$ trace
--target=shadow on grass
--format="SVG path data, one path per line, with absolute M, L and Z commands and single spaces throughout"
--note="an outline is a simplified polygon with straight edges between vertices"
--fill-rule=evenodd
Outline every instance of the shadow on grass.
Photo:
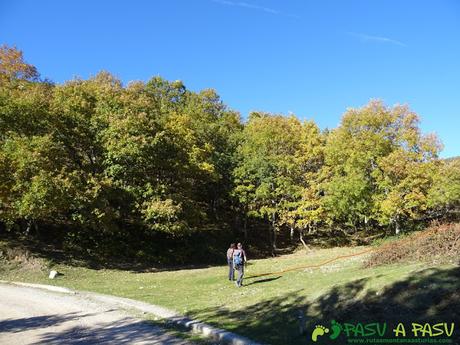
M 253 281 L 251 281 L 250 283 L 244 284 L 247 286 L 255 284 L 264 283 L 274 281 L 279 279 L 283 276 L 278 276 L 276 277 L 266 278 Z
M 237 311 L 221 308 L 217 310 L 213 308 L 193 311 L 190 315 L 210 323 L 214 320 L 226 320 L 220 326 L 267 344 L 312 344 L 310 336 L 316 324 L 329 326 L 331 321 L 353 323 L 388 322 L 387 338 L 394 336 L 391 331 L 400 321 L 408 325 L 412 322 L 458 322 L 460 318 L 460 267 L 447 269 L 428 269 L 418 272 L 404 280 L 388 286 L 383 291 L 365 290 L 368 278 L 356 280 L 343 285 L 337 285 L 314 301 L 309 301 L 297 291 L 284 294 L 276 298 L 258 303 Z M 460 330 L 457 323 L 453 344 L 460 344 Z M 319 338 L 317 344 L 327 344 L 332 343 L 327 336 L 323 339 Z M 299 318 L 306 330 L 305 334 L 299 335 Z M 342 336 L 332 342 L 335 344 L 346 343 L 346 338 Z

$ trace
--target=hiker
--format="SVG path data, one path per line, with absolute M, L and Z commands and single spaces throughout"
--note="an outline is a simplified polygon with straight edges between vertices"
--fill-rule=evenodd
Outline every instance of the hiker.
M 246 255 L 241 243 L 237 243 L 237 249 L 234 250 L 233 255 L 233 264 L 236 269 L 238 272 L 238 277 L 236 283 L 235 281 L 236 286 L 241 287 L 243 282 L 244 270 L 244 266 L 247 261 Z
M 231 281 L 235 280 L 234 279 L 234 271 L 233 258 L 233 254 L 235 250 L 235 243 L 231 243 L 230 246 L 227 251 L 227 260 L 229 268 L 229 272 L 228 279 Z

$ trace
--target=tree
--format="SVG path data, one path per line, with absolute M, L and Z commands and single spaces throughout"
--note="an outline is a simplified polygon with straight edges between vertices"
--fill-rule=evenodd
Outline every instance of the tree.
M 213 90 L 205 90 L 199 93 L 190 92 L 179 82 L 168 82 L 156 77 L 146 84 L 138 83 L 130 85 L 123 93 L 122 105 L 107 111 L 106 117 L 108 125 L 102 132 L 101 136 L 106 154 L 105 165 L 110 177 L 133 198 L 135 217 L 152 230 L 178 234 L 212 227 L 214 221 L 218 220 L 220 212 L 218 205 L 224 198 L 229 188 L 228 183 L 234 144 L 231 138 L 234 132 L 240 129 L 238 114 L 228 110 Z
M 62 177 L 50 161 L 59 160 L 60 148 L 58 144 L 54 143 L 47 130 L 49 126 L 49 107 L 53 86 L 46 82 L 40 82 L 35 67 L 26 63 L 23 58 L 22 51 L 2 45 L 0 49 L 0 185 L 0 220 L 12 227 L 17 219 L 26 224 L 27 231 L 36 224 L 36 220 L 48 218 L 63 204 Z
M 401 222 L 415 220 L 426 207 L 426 196 L 432 172 L 432 162 L 436 160 L 440 146 L 435 136 L 423 136 L 418 128 L 419 118 L 405 106 L 386 107 L 379 101 L 372 101 L 361 109 L 350 109 L 344 115 L 340 126 L 329 135 L 325 150 L 325 171 L 328 176 L 323 184 L 325 192 L 324 202 L 330 221 L 340 224 L 344 224 L 354 229 L 366 225 L 370 222 L 379 225 L 394 224 L 398 232 Z
M 23 56 L 23 52 L 14 47 L 10 47 L 3 44 L 0 48 L 0 85 L 22 80 L 29 81 L 38 81 L 39 75 L 35 66 L 29 64 L 25 62 Z
M 298 170 L 295 188 L 291 195 L 291 200 L 286 203 L 281 216 L 284 222 L 290 229 L 291 240 L 295 229 L 299 229 L 300 240 L 305 247 L 303 236 L 306 230 L 309 234 L 324 221 L 324 208 L 322 204 L 320 186 L 321 176 L 321 172 L 324 162 L 324 150 L 325 136 L 313 121 L 306 121 L 302 125 L 299 148 L 296 152 L 294 160 L 295 165 Z
M 286 117 L 264 113 L 252 113 L 242 133 L 242 140 L 237 149 L 238 164 L 234 171 L 235 187 L 234 193 L 242 204 L 247 216 L 253 216 L 267 220 L 270 225 L 270 241 L 273 254 L 276 250 L 276 235 L 282 225 L 289 221 L 286 215 L 292 204 L 300 194 L 302 178 L 302 166 L 298 164 L 301 156 L 300 152 L 302 143 L 302 125 L 294 116 Z
M 460 212 L 460 162 L 459 158 L 454 160 L 444 161 L 439 161 L 439 166 L 434 175 L 433 180 L 429 188 L 428 199 L 428 207 L 433 213 L 433 217 L 453 217 Z

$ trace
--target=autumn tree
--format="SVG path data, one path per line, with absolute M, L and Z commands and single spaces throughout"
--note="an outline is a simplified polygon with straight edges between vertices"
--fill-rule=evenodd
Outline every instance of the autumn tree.
M 34 81 L 38 80 L 39 76 L 36 67 L 26 62 L 23 57 L 23 52 L 14 47 L 10 47 L 3 44 L 0 48 L 0 83 L 3 84 L 20 81 Z
M 238 165 L 234 171 L 235 185 L 235 194 L 243 205 L 246 215 L 265 219 L 270 225 L 269 239 L 274 253 L 276 249 L 276 235 L 282 225 L 287 224 L 293 224 L 289 213 L 296 207 L 294 202 L 300 198 L 302 191 L 302 182 L 305 164 L 301 162 L 303 158 L 301 153 L 303 129 L 301 122 L 296 118 L 257 112 L 253 112 L 250 116 L 242 134 L 242 140 L 237 149 Z
M 331 223 L 343 224 L 352 228 L 364 227 L 369 223 L 376 225 L 394 225 L 398 232 L 401 222 L 417 219 L 426 208 L 428 188 L 431 180 L 433 165 L 440 147 L 436 137 L 422 135 L 419 129 L 419 117 L 405 106 L 386 107 L 381 101 L 372 101 L 361 109 L 351 109 L 346 112 L 339 127 L 331 132 L 328 138 L 325 150 L 325 173 L 327 177 L 323 185 L 325 193 L 324 202 Z
M 292 238 L 293 228 L 298 229 L 301 243 L 306 246 L 303 237 L 306 231 L 310 234 L 316 230 L 319 226 L 324 226 L 325 218 L 325 210 L 323 205 L 321 185 L 322 179 L 322 171 L 324 164 L 324 148 L 327 132 L 321 132 L 318 126 L 312 121 L 307 121 L 303 123 L 302 128 L 300 147 L 296 155 L 296 164 L 300 170 L 299 190 L 299 194 L 288 213 L 289 223 Z
M 385 106 L 381 101 L 373 101 L 361 108 L 347 110 L 338 128 L 323 131 L 312 121 L 301 121 L 296 117 L 254 111 L 243 124 L 238 113 L 228 108 L 213 89 L 192 92 L 180 81 L 168 81 L 160 77 L 126 85 L 106 71 L 85 80 L 78 78 L 56 85 L 40 78 L 36 68 L 25 61 L 22 52 L 4 45 L 0 49 L 0 220 L 2 228 L 29 233 L 56 227 L 75 242 L 108 253 L 119 252 L 110 245 L 128 246 L 128 240 L 142 238 L 153 239 L 155 235 L 175 241 L 205 230 L 217 230 L 228 233 L 237 218 L 242 218 L 245 236 L 248 232 L 247 221 L 268 228 L 272 253 L 276 252 L 278 232 L 287 230 L 292 237 L 297 231 L 302 242 L 306 233 L 313 234 L 319 229 L 339 228 L 352 231 L 393 229 L 397 232 L 418 222 L 426 223 L 433 219 L 455 219 L 460 207 L 460 164 L 458 160 L 445 161 L 438 158 L 441 146 L 436 136 L 422 134 L 419 127 L 419 117 L 406 106 Z M 266 235 L 266 229 L 253 228 L 255 239 Z
M 430 211 L 432 212 L 431 217 L 434 218 L 441 218 L 454 219 L 460 212 L 460 158 L 439 162 L 439 167 L 434 175 L 432 183 L 429 187 L 428 200 L 428 206 Z

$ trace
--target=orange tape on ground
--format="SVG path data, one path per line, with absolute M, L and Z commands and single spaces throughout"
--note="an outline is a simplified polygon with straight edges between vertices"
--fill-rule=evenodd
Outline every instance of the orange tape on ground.
M 419 238 L 427 236 L 436 231 L 439 231 L 439 229 L 433 228 L 434 229 L 424 231 L 417 235 L 413 237 L 415 238 L 410 237 L 385 244 L 378 248 L 371 248 L 357 253 L 345 255 L 338 256 L 334 258 L 315 264 L 291 267 L 280 271 L 275 272 L 265 273 L 245 277 L 245 279 L 257 278 L 260 277 L 274 275 L 281 275 L 287 272 L 293 271 L 310 268 L 318 268 L 336 261 L 352 257 L 363 255 L 372 252 L 377 252 L 385 250 L 386 248 L 396 244 L 399 245 L 407 241 L 413 241 Z

